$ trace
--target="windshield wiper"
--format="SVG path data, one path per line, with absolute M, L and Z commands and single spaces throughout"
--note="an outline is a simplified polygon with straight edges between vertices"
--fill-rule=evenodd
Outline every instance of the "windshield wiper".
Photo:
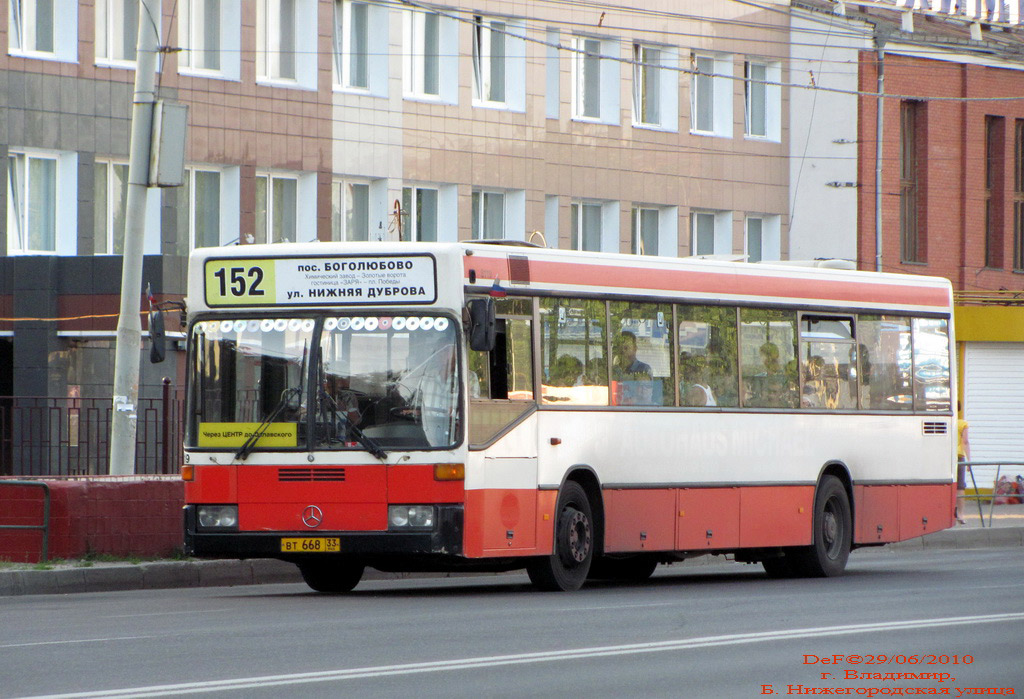
M 363 446 L 373 456 L 383 461 L 387 459 L 387 452 L 374 440 L 363 433 L 363 431 L 354 424 L 345 416 L 341 416 L 351 433 L 355 438 L 357 442 Z
M 294 400 L 298 406 L 301 396 L 302 390 L 299 386 L 283 390 L 280 400 L 273 410 L 269 413 L 242 445 L 234 457 L 244 461 L 269 427 Z

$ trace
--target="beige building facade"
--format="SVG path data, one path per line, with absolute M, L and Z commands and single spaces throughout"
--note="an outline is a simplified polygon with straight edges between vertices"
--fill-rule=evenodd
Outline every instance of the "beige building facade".
M 565 248 L 668 256 L 725 255 L 768 260 L 788 257 L 789 132 L 787 76 L 788 6 L 629 0 L 614 4 L 552 0 L 479 0 L 438 5 L 365 0 L 163 0 L 158 97 L 189 105 L 185 187 L 150 191 L 146 219 L 144 280 L 161 299 L 183 295 L 185 258 L 193 247 L 312 240 L 440 240 L 506 238 Z M 139 3 L 135 0 L 5 0 L 0 16 L 0 359 L 0 396 L 47 396 L 70 401 L 109 398 L 124 229 L 129 134 Z M 179 383 L 181 371 L 144 367 L 139 396 L 160 396 L 162 374 Z

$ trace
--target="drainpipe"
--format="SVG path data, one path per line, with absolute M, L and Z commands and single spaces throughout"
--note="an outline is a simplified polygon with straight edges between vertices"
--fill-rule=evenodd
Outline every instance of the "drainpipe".
M 875 188 L 875 240 L 876 254 L 875 271 L 882 272 L 882 170 L 883 144 L 884 70 L 884 47 L 887 37 L 876 30 L 874 37 L 877 53 L 876 139 Z

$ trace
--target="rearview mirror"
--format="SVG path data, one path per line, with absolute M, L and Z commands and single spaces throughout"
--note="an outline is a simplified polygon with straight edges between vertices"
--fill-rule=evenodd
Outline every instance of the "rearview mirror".
M 496 334 L 495 305 L 493 298 L 471 299 L 467 304 L 469 313 L 469 345 L 471 350 L 488 352 L 494 349 Z
M 154 308 L 149 311 L 148 316 L 148 326 L 151 343 L 150 354 L 150 359 L 151 363 L 159 363 L 164 361 L 166 354 L 166 343 L 163 311 Z

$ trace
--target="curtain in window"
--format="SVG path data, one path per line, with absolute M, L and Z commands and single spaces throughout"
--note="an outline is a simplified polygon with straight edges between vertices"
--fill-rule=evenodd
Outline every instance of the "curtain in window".
M 767 88 L 765 83 L 767 67 L 762 64 L 746 63 L 747 77 L 747 107 L 746 111 L 747 123 L 747 134 L 757 136 L 767 136 L 766 120 Z
M 696 68 L 699 72 L 693 76 L 693 114 L 694 128 L 699 131 L 713 132 L 714 125 L 713 118 L 714 80 L 712 76 L 714 72 L 714 59 L 706 57 L 698 57 L 695 62 Z
M 748 262 L 760 262 L 763 258 L 763 219 L 759 218 L 747 218 L 747 256 Z
M 637 123 L 650 124 L 660 124 L 660 69 L 661 53 L 659 49 L 637 45 L 634 48 L 634 119 Z
M 715 253 L 714 245 L 715 233 L 715 218 L 713 214 L 705 213 L 697 213 L 693 215 L 692 222 L 694 246 L 693 254 L 698 255 L 709 255 Z
M 215 171 L 195 171 L 194 202 L 194 225 L 195 247 L 205 247 L 216 246 L 220 244 L 220 173 Z

